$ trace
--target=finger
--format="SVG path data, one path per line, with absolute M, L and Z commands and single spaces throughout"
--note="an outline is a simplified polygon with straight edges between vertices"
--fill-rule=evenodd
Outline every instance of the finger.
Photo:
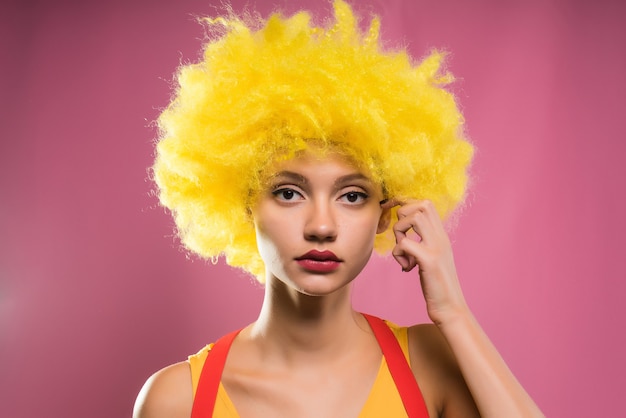
M 391 198 L 382 200 L 380 203 L 382 210 L 389 210 L 397 206 L 400 206 L 400 209 L 396 212 L 399 212 L 408 202 L 412 202 L 414 200 L 408 200 L 403 198 L 397 197 L 393 197 Z M 393 229 L 396 243 L 406 235 L 410 228 L 410 226 L 403 230 L 396 228 L 394 223 L 394 227 Z M 400 218 L 400 216 L 397 217 Z
M 418 221 L 412 217 L 406 217 L 399 220 L 393 225 L 392 229 L 394 237 L 396 240 L 396 244 L 401 243 L 399 242 L 405 238 L 408 238 L 414 241 L 418 242 L 422 240 L 419 230 Z
M 434 237 L 439 230 L 443 231 L 443 227 L 441 221 L 434 205 L 431 201 L 425 200 L 407 199 L 398 197 L 394 197 L 381 203 L 382 210 L 387 210 L 399 205 L 400 207 L 397 211 L 398 220 L 392 227 L 396 244 L 405 237 L 410 235 L 413 230 L 417 235 L 417 239 L 413 238 L 414 241 L 431 241 L 425 237 L 430 236 Z
M 398 211 L 398 217 L 402 217 L 407 216 L 415 212 L 419 212 L 424 213 L 429 215 L 436 214 L 436 210 L 434 206 L 431 201 L 427 200 L 407 200 Z
M 392 255 L 395 260 L 401 265 L 403 271 L 407 271 L 405 270 L 410 267 L 410 262 L 409 258 L 405 255 L 403 250 L 398 247 L 398 248 L 394 247 L 392 250 Z
M 407 272 L 413 270 L 418 264 L 419 255 L 421 251 L 419 244 L 409 239 L 403 239 L 399 244 L 394 247 L 392 251 L 392 255 L 398 262 L 402 267 L 403 271 Z
M 413 241 L 420 242 L 425 241 L 423 242 L 429 241 L 426 237 L 433 237 L 433 230 L 432 223 L 426 214 L 420 211 L 415 211 L 401 218 L 394 224 L 392 229 L 397 243 L 404 237 L 409 237 L 413 231 L 417 236 L 412 239 Z
M 392 255 L 397 262 L 401 265 L 403 271 L 406 272 L 411 271 L 417 264 L 417 260 L 412 256 L 399 247 L 392 249 Z
M 385 199 L 380 202 L 381 208 L 384 209 L 390 209 L 396 206 L 400 206 L 404 204 L 404 200 L 401 199 L 396 197 L 392 197 L 394 198 Z
M 398 210 L 399 225 L 394 225 L 400 230 L 408 231 L 409 227 L 413 229 L 420 237 L 422 241 L 428 242 L 440 235 L 445 233 L 441 220 L 434 206 L 429 201 L 417 201 L 409 205 L 404 206 Z

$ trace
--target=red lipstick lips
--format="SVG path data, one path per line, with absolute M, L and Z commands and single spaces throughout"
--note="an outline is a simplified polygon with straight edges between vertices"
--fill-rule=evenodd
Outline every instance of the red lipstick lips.
M 332 251 L 322 251 L 312 250 L 297 258 L 296 259 L 297 263 L 304 269 L 311 272 L 322 273 L 328 273 L 334 271 L 339 267 L 341 261 Z

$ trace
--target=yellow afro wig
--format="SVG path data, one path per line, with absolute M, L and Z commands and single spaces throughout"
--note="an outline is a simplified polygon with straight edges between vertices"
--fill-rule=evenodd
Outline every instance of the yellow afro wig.
M 257 250 L 254 225 L 249 213 L 251 201 L 263 185 L 263 174 L 279 159 L 290 158 L 314 144 L 344 153 L 372 175 L 373 180 L 383 185 L 386 195 L 431 200 L 442 217 L 446 218 L 464 198 L 473 148 L 463 135 L 463 119 L 452 94 L 444 88 L 453 78 L 441 73 L 442 53 L 436 51 L 415 65 L 405 51 L 384 51 L 379 42 L 379 19 L 373 18 L 367 31 L 361 31 L 350 6 L 341 0 L 334 1 L 334 20 L 321 27 L 313 25 L 307 11 L 288 17 L 276 13 L 265 20 L 247 21 L 232 14 L 207 21 L 212 28 L 220 29 L 222 34 L 206 44 L 201 62 L 181 67 L 177 74 L 178 86 L 171 102 L 158 119 L 160 133 L 153 172 L 161 203 L 173 213 L 180 238 L 186 247 L 203 257 L 214 259 L 224 254 L 228 264 L 244 269 L 264 282 L 264 266 Z M 390 248 L 393 236 L 388 232 L 377 238 L 376 249 L 382 252 Z

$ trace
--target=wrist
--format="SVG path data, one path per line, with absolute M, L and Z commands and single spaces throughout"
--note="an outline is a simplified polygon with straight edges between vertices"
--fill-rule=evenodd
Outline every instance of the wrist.
M 445 334 L 444 331 L 464 326 L 466 326 L 474 321 L 473 315 L 467 304 L 463 303 L 450 308 L 431 314 L 429 313 L 430 318 L 437 327 Z

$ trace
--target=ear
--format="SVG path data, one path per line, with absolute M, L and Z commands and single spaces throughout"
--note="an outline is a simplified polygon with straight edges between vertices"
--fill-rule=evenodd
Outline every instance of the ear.
M 379 220 L 376 233 L 379 234 L 385 232 L 388 228 L 390 224 L 391 218 L 391 208 L 386 208 L 382 210 Z

